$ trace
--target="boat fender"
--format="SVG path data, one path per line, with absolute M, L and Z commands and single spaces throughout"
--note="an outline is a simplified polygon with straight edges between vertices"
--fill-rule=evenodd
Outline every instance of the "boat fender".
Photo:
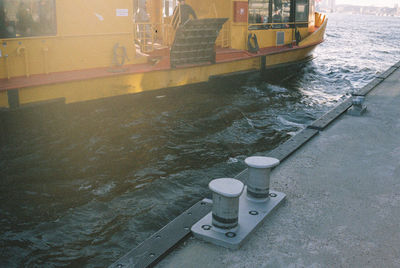
M 302 38 L 300 33 L 296 28 L 295 33 L 296 45 L 300 45 L 298 44 L 300 43 Z
M 252 53 L 257 53 L 259 51 L 259 47 L 257 38 L 256 34 L 251 34 L 251 32 L 248 36 L 248 51 Z
M 127 55 L 127 51 L 125 47 L 123 46 L 121 46 L 120 48 L 119 43 L 116 43 L 113 48 L 113 64 L 116 66 L 123 66 L 125 62 L 125 60 L 128 60 L 129 62 L 129 59 Z M 118 53 L 119 51 L 120 49 L 122 52 L 123 53 Z

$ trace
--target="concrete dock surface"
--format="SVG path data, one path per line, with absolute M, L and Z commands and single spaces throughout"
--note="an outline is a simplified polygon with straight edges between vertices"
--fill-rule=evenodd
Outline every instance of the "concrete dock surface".
M 249 238 L 240 250 L 230 250 L 191 238 L 160 262 L 157 267 L 342 267 L 400 267 L 400 68 L 375 88 L 366 98 L 367 112 L 359 117 L 344 114 L 295 153 L 273 171 L 271 177 L 271 189 L 286 193 L 287 199 Z

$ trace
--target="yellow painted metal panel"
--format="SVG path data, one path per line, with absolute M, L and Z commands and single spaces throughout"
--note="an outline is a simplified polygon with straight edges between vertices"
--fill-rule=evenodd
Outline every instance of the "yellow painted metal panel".
M 232 24 L 231 35 L 231 42 L 232 48 L 237 49 L 246 49 L 247 45 L 247 24 Z
M 291 29 L 280 29 L 258 30 L 249 30 L 249 33 L 254 33 L 257 35 L 258 43 L 260 48 L 271 47 L 277 46 L 276 45 L 277 37 L 277 32 L 284 32 L 285 34 L 284 44 L 291 44 L 295 39 L 294 28 L 289 28 Z M 302 37 L 305 38 L 308 36 L 308 28 L 306 27 L 299 28 L 301 27 L 297 28 L 300 32 Z
M 302 41 L 301 41 L 299 45 L 301 46 L 305 46 L 319 42 L 323 40 L 324 38 L 326 28 L 328 19 L 325 19 L 324 23 L 313 33 Z
M 36 87 L 21 89 L 19 94 L 21 104 L 43 101 L 65 97 L 67 103 L 78 102 L 97 99 L 158 89 L 185 85 L 207 81 L 211 75 L 219 75 L 260 68 L 260 56 L 255 58 L 211 65 L 205 65 L 191 68 L 177 69 L 153 72 L 127 75 L 122 75 L 106 78 L 93 79 L 89 80 Z M 273 55 L 267 56 L 267 67 L 301 60 L 311 53 L 315 46 L 310 47 Z M 0 105 L 8 105 L 6 97 L 2 96 Z
M 26 104 L 60 98 L 65 98 L 67 103 L 79 102 L 141 92 L 146 91 L 178 86 L 208 81 L 210 75 L 218 75 L 258 68 L 260 67 L 258 58 L 213 65 L 208 65 L 190 68 L 154 72 L 128 75 L 123 75 L 107 78 L 94 79 L 82 81 L 65 83 L 20 89 L 19 95 L 21 104 Z
M 133 13 L 133 0 L 57 0 L 56 6 L 58 29 L 58 35 L 68 35 L 113 33 L 118 32 L 131 32 L 133 29 L 133 23 L 132 19 Z M 127 16 L 120 16 L 125 14 L 120 13 L 117 17 L 117 9 L 121 10 L 125 9 L 129 10 Z
M 125 47 L 127 54 L 126 64 L 140 63 L 135 56 L 135 47 L 133 41 L 133 33 L 120 33 L 122 34 L 85 36 L 77 37 L 40 38 L 17 40 L 6 40 L 7 45 L 3 52 L 8 54 L 9 70 L 10 77 L 25 76 L 27 75 L 26 69 L 29 68 L 29 74 L 37 74 L 94 68 L 111 66 L 113 58 L 113 46 L 118 43 L 120 47 Z M 6 78 L 7 72 L 4 60 L 0 61 L 4 67 L 0 71 L 0 78 Z M 25 48 L 24 54 L 18 53 L 18 48 Z M 25 53 L 29 54 L 25 59 Z
M 267 56 L 266 62 L 268 67 L 276 65 L 289 63 L 292 62 L 300 61 L 309 56 L 312 51 L 314 50 L 315 46 L 311 46 L 303 49 L 299 49 L 278 54 L 271 55 Z
M 6 50 L 2 48 L 2 53 L 3 57 L 1 58 L 0 59 L 0 79 L 3 78 L 7 78 L 7 73 L 6 58 L 3 56 L 8 53 L 7 52 Z
M 204 0 L 200 1 L 196 0 L 187 0 L 186 2 L 192 6 L 195 11 L 197 16 L 200 18 L 208 18 L 212 17 L 227 18 L 231 18 L 233 13 L 233 10 L 231 10 L 231 3 L 233 3 L 229 0 Z
M 10 77 L 26 76 L 30 74 L 37 74 L 111 66 L 112 62 L 114 45 L 118 43 L 125 48 L 130 61 L 126 60 L 125 64 L 143 63 L 145 59 L 136 57 L 136 50 L 134 42 L 132 14 L 133 6 L 133 0 L 58 0 L 56 5 L 57 13 L 57 36 L 49 37 L 37 37 L 6 39 L 0 41 L 6 45 L 1 47 L 3 55 L 8 54 L 8 66 L 6 66 L 4 57 L 0 59 L 0 79 Z M 23 48 L 24 53 L 17 52 Z
M 7 108 L 9 107 L 8 102 L 8 97 L 6 92 L 0 92 L 0 108 Z
M 117 76 L 117 77 L 97 79 L 65 83 L 27 88 L 20 90 L 20 100 L 21 104 L 24 104 L 60 98 L 65 98 L 67 103 L 77 102 L 110 97 L 124 94 L 141 92 L 136 88 L 135 79 L 128 80 L 123 77 Z M 137 81 L 141 81 L 138 78 Z

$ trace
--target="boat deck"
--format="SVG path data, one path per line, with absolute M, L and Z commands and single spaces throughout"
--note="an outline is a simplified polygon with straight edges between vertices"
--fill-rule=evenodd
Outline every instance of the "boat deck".
M 167 70 L 171 69 L 169 58 L 169 49 L 161 49 L 148 56 L 149 60 L 148 63 L 142 64 L 132 64 L 117 68 L 107 67 L 70 71 L 45 74 L 40 74 L 32 75 L 29 77 L 17 77 L 9 79 L 0 79 L 0 91 L 4 91 L 23 88 L 69 82 L 100 78 L 104 78 L 113 76 L 133 74 Z M 216 64 L 248 59 L 259 56 L 276 54 L 298 49 L 305 48 L 296 46 L 282 46 L 280 47 L 261 48 L 257 53 L 251 53 L 244 50 L 239 50 L 228 48 L 218 48 L 216 51 Z M 185 65 L 175 68 L 187 68 L 201 65 Z M 203 65 L 209 65 L 207 62 Z

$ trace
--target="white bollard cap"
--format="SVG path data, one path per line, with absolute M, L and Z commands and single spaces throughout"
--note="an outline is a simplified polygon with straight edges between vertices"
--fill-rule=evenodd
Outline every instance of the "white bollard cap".
M 210 182 L 209 185 L 210 190 L 225 197 L 231 197 L 229 198 L 239 197 L 241 194 L 244 188 L 244 184 L 240 181 L 235 179 L 229 178 L 221 178 L 219 179 L 215 179 Z
M 272 168 L 280 164 L 280 162 L 279 160 L 275 158 L 258 156 L 252 156 L 254 157 L 249 157 L 245 159 L 245 163 L 250 167 L 255 168 L 265 169 L 268 168 Z

